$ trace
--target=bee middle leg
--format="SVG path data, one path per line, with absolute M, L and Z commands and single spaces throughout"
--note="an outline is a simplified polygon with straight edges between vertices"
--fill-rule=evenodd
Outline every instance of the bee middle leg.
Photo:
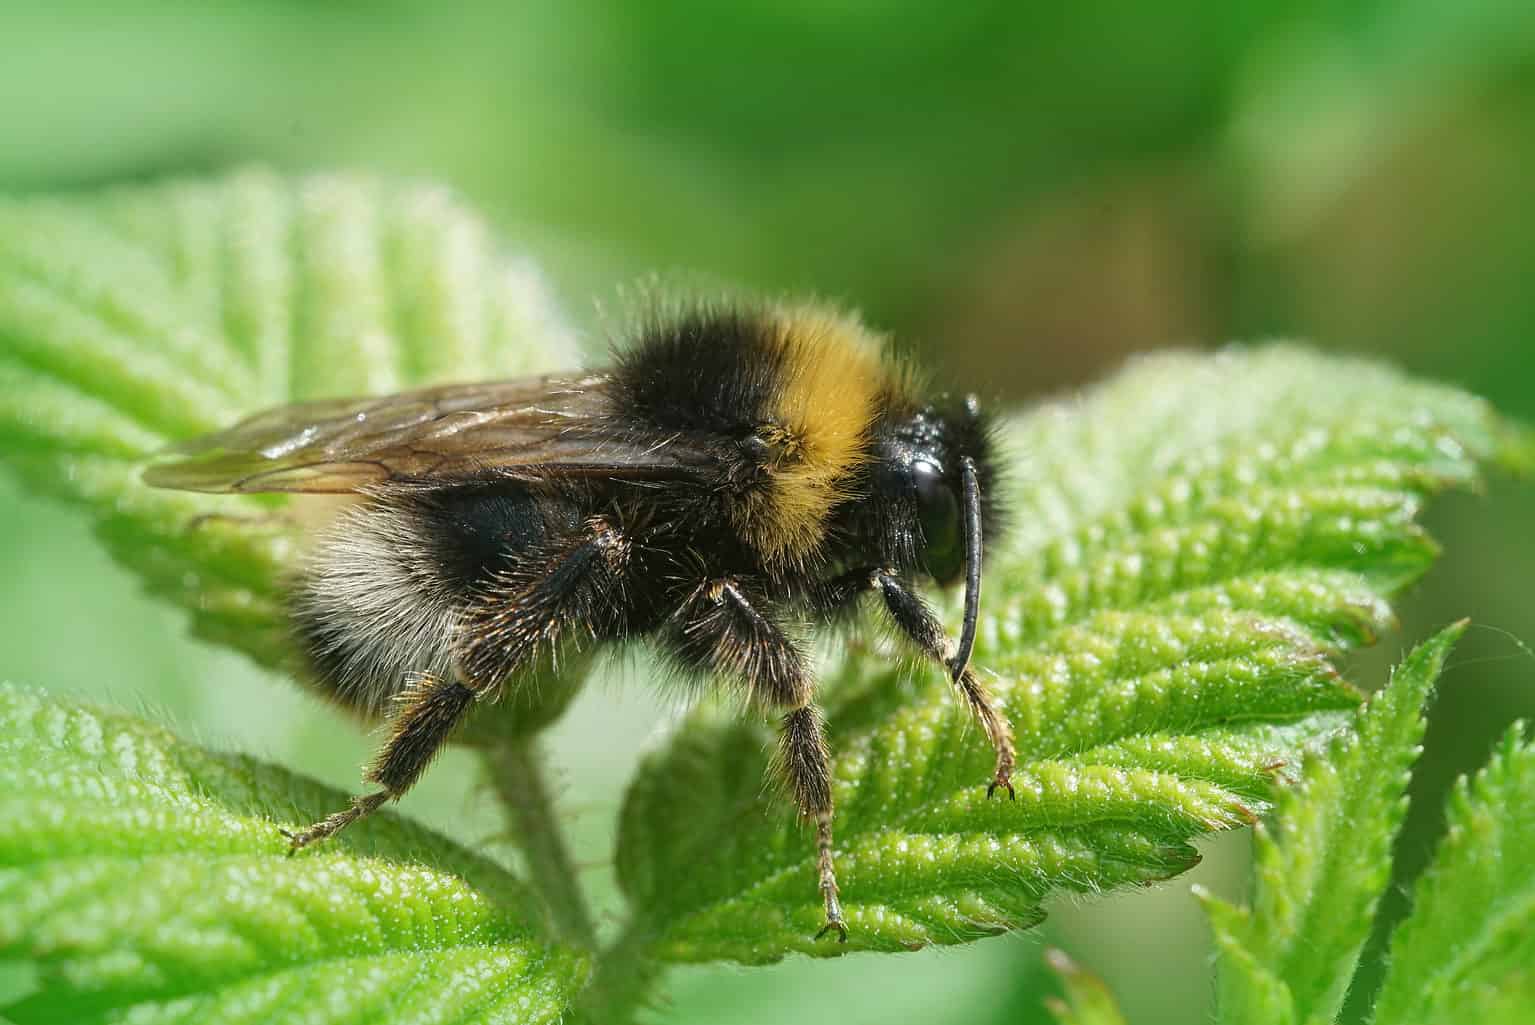
M 471 706 L 513 673 L 530 665 L 541 652 L 556 645 L 564 632 L 578 625 L 597 633 L 616 620 L 630 548 L 624 533 L 599 517 L 587 522 L 576 535 L 529 559 L 529 565 L 497 579 L 478 597 L 465 616 L 457 671 L 453 677 L 425 676 L 400 694 L 398 711 L 390 723 L 389 737 L 364 775 L 381 790 L 353 798 L 352 805 L 295 834 L 284 831 L 293 851 L 325 839 L 409 790 L 433 761 Z
M 744 682 L 754 703 L 787 711 L 782 715 L 776 764 L 790 788 L 801 816 L 816 826 L 818 883 L 826 920 L 816 939 L 836 931 L 840 943 L 848 937 L 835 874 L 830 759 L 822 714 L 813 701 L 813 682 L 804 652 L 771 617 L 766 601 L 753 595 L 747 581 L 727 577 L 702 582 L 675 612 L 665 641 L 683 664 Z
M 891 569 L 872 568 L 856 570 L 838 577 L 828 584 L 824 603 L 828 610 L 848 606 L 867 590 L 878 590 L 888 614 L 900 632 L 928 657 L 944 667 L 957 691 L 990 741 L 996 756 L 993 777 L 987 788 L 987 797 L 1004 788 L 1010 797 L 1016 796 L 1011 779 L 1016 760 L 1012 728 L 1006 716 L 995 707 L 988 692 L 968 665 L 956 676 L 951 665 L 956 645 L 947 635 L 941 622 L 925 601 Z

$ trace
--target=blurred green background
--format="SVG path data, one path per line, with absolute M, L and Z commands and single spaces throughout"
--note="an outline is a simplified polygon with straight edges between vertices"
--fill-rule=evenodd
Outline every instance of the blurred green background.
M 861 308 L 873 322 L 919 344 L 941 376 L 1013 403 L 1081 386 L 1140 349 L 1286 336 L 1383 357 L 1486 394 L 1506 411 L 1535 421 L 1535 11 L 1529 0 L 1402 0 L 1344 3 L 1017 4 L 754 0 L 727 5 L 599 0 L 513 5 L 263 2 L 139 3 L 0 5 L 0 191 L 56 191 L 259 163 L 297 170 L 351 167 L 449 182 L 546 268 L 579 325 L 592 330 L 596 304 L 646 272 L 692 270 L 761 289 L 816 293 Z M 264 754 L 351 788 L 369 740 L 289 683 L 184 637 L 181 617 L 150 602 L 95 547 L 78 516 L 0 484 L 0 676 L 148 710 L 200 740 Z M 1242 892 L 1248 841 L 1245 834 L 1210 843 L 1197 874 L 1148 892 L 1057 905 L 1045 930 L 962 949 L 743 970 L 678 971 L 658 1022 L 1024 1022 L 1039 1018 L 1043 942 L 1057 943 L 1109 980 L 1137 1025 L 1205 1021 L 1210 1004 L 1207 935 L 1187 888 L 1192 877 L 1228 895 Z M 1495 481 L 1484 495 L 1449 498 L 1429 517 L 1449 556 L 1403 603 L 1403 631 L 1356 661 L 1357 679 L 1373 687 L 1410 640 L 1461 614 L 1478 622 L 1443 683 L 1398 867 L 1407 880 L 1433 850 L 1443 788 L 1480 761 L 1508 719 L 1534 715 L 1535 569 L 1535 494 Z M 610 913 L 617 910 L 606 862 L 621 786 L 644 743 L 674 712 L 617 669 L 590 689 L 550 738 L 579 855 Z M 473 760 L 455 753 L 404 804 L 423 819 L 496 844 L 494 813 L 476 792 Z M 1401 912 L 1398 886 L 1384 914 Z

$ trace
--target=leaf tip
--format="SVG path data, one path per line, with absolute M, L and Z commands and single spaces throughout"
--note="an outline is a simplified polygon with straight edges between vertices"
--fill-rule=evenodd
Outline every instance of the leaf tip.
M 1408 673 L 1424 678 L 1426 687 L 1431 687 L 1442 672 L 1445 660 L 1470 624 L 1470 618 L 1463 618 L 1450 624 L 1416 647 L 1403 661 L 1393 677 Z
M 1044 956 L 1047 965 L 1061 984 L 1064 998 L 1052 996 L 1044 999 L 1044 1006 L 1060 1025 L 1124 1025 L 1124 1018 L 1110 990 L 1098 976 L 1076 964 L 1068 955 L 1058 948 L 1048 948 Z

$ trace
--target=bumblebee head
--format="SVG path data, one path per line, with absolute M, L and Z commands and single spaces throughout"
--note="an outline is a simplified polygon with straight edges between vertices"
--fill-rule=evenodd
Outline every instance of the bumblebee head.
M 1002 519 L 997 505 L 993 433 L 974 395 L 957 400 L 946 397 L 885 424 L 878 441 L 873 493 L 881 513 L 880 540 L 883 557 L 902 568 L 916 569 L 946 587 L 964 579 L 966 586 L 966 613 L 962 638 L 951 666 L 957 676 L 968 662 L 978 614 L 982 558 L 986 539 L 994 537 Z

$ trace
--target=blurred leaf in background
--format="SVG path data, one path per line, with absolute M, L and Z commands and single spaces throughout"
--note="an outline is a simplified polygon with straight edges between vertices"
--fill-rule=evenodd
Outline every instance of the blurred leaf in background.
M 862 307 L 876 323 L 919 341 L 944 377 L 1015 401 L 1087 381 L 1132 350 L 1281 335 L 1372 353 L 1489 396 L 1508 413 L 1535 418 L 1535 201 L 1526 170 L 1535 160 L 1535 7 L 1519 0 L 1135 5 L 778 3 L 629 5 L 613 0 L 497 5 L 142 2 L 0 6 L 0 191 L 49 191 L 261 161 L 295 169 L 344 165 L 451 182 L 548 268 L 579 315 L 634 275 L 682 266 L 764 288 L 812 291 Z M 368 742 L 282 681 L 185 639 L 182 618 L 149 604 L 88 540 L 76 517 L 5 486 L 0 499 L 0 675 L 162 709 L 195 731 L 301 764 L 347 787 Z M 1399 882 L 1417 872 L 1432 850 L 1449 781 L 1476 766 L 1512 717 L 1535 715 L 1525 642 L 1535 637 L 1534 497 L 1492 484 L 1494 501 L 1454 498 L 1431 516 L 1431 528 L 1454 553 L 1402 616 L 1406 637 L 1465 614 L 1473 619 L 1433 711 L 1397 864 Z M 1072 953 L 1109 982 L 1133 1022 L 1188 1021 L 1207 1000 L 1205 931 L 1182 886 L 1057 916 Z M 640 741 L 663 711 L 630 686 L 583 699 L 554 739 L 582 811 L 577 830 L 602 836 Z M 1016 948 L 868 971 L 864 993 L 945 1013 L 955 991 L 1004 994 L 1039 952 L 1027 939 Z M 680 1022 L 751 989 L 763 1021 L 792 1020 L 797 980 L 824 978 L 825 967 L 785 965 L 762 977 L 684 981 L 670 1015 Z M 442 822 L 471 806 L 452 757 L 407 809 Z M 1238 850 L 1218 844 L 1201 872 L 1236 887 Z M 1353 676 L 1379 680 L 1402 646 L 1388 641 Z M 1036 1015 L 1038 986 L 1019 982 L 1020 1007 Z M 1384 898 L 1387 918 L 1402 911 L 1401 886 Z

